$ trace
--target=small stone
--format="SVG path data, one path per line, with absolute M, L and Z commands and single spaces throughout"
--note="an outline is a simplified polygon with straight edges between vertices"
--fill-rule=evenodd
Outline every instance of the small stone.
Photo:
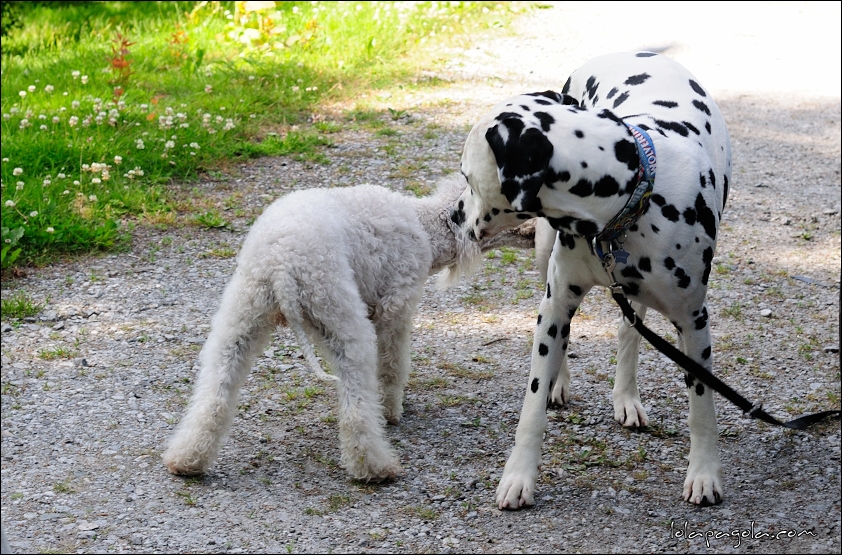
M 840 348 L 836 345 L 829 345 L 831 346 L 827 346 L 823 347 L 823 352 L 828 353 L 838 353 Z
M 760 315 L 763 317 L 767 318 L 771 317 L 772 313 L 772 311 L 771 310 L 767 308 L 768 309 L 763 309 L 760 311 Z

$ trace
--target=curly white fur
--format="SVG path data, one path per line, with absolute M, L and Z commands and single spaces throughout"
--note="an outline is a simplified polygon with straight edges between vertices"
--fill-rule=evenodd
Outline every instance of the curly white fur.
M 288 324 L 298 340 L 307 362 L 318 376 L 338 382 L 341 464 L 355 479 L 378 481 L 395 477 L 400 471 L 398 458 L 385 437 L 385 422 L 396 423 L 401 419 L 404 390 L 409 377 L 412 318 L 428 277 L 447 267 L 445 282 L 452 282 L 471 269 L 483 250 L 503 245 L 533 247 L 534 228 L 515 229 L 481 245 L 456 236 L 448 210 L 467 184 L 462 175 L 444 179 L 433 196 L 417 200 L 373 185 L 339 189 L 314 189 L 290 194 L 271 204 L 253 225 L 238 256 L 236 272 L 223 293 L 221 305 L 212 322 L 210 334 L 200 354 L 200 370 L 194 392 L 186 412 L 162 457 L 173 474 L 191 475 L 204 473 L 216 458 L 236 412 L 238 393 L 256 354 L 262 350 L 276 324 Z M 325 374 L 311 345 L 317 343 L 334 375 Z

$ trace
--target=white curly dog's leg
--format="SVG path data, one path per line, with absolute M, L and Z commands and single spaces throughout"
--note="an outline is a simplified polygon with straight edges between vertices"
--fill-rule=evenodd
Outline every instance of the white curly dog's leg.
M 192 475 L 204 473 L 215 460 L 236 412 L 239 390 L 249 371 L 253 357 L 264 345 L 275 325 L 269 315 L 272 309 L 270 292 L 255 285 L 238 271 L 225 289 L 220 307 L 213 320 L 210 334 L 200 354 L 200 369 L 194 391 L 186 412 L 170 440 L 163 459 L 169 471 L 175 474 Z

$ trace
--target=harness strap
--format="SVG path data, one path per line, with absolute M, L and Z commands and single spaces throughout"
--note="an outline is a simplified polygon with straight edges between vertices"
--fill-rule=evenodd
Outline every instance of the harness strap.
M 620 307 L 623 314 L 628 322 L 632 322 L 632 326 L 657 349 L 675 362 L 696 379 L 720 394 L 739 408 L 750 417 L 758 419 L 773 425 L 785 427 L 791 429 L 802 430 L 828 417 L 835 416 L 840 419 L 840 410 L 831 410 L 805 415 L 787 422 L 782 422 L 772 416 L 762 409 L 762 404 L 753 404 L 705 368 L 645 326 L 630 305 L 622 291 L 622 286 L 615 281 L 611 287 L 612 296 Z

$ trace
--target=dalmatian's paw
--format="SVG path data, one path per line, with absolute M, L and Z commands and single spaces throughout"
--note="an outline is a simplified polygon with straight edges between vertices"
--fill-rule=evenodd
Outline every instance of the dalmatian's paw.
M 708 468 L 698 469 L 689 468 L 687 477 L 685 480 L 683 490 L 683 497 L 685 501 L 702 506 L 710 506 L 716 504 L 721 503 L 723 499 L 723 491 L 721 475 L 721 465 L 708 465 Z
M 537 462 L 532 461 L 532 457 L 516 458 L 514 452 L 507 463 L 496 492 L 496 501 L 499 509 L 517 510 L 526 506 L 534 506 L 534 493 L 538 475 L 538 467 Z
M 614 419 L 624 427 L 633 428 L 644 427 L 648 425 L 648 418 L 639 398 L 634 396 L 615 396 L 614 401 Z

